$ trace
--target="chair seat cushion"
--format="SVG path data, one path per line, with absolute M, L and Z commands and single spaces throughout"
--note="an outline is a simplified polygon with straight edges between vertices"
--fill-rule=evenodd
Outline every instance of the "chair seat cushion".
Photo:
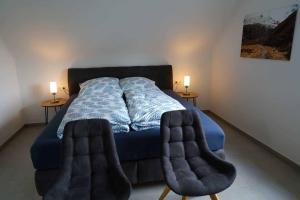
M 212 194 L 217 193 L 227 188 L 228 184 L 232 179 L 226 175 L 207 163 L 207 162 L 199 157 L 194 157 L 187 160 L 183 158 L 179 158 L 171 161 L 173 169 L 174 174 L 171 175 L 174 177 L 169 177 L 169 179 L 172 179 L 172 183 L 178 187 L 180 191 L 180 195 L 197 196 L 207 194 Z

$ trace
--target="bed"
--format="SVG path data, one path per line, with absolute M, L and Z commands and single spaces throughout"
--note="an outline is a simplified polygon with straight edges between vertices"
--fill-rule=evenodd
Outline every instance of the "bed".
M 61 160 L 62 149 L 61 146 L 61 140 L 56 137 L 57 129 L 71 103 L 77 96 L 80 89 L 79 84 L 87 80 L 100 77 L 112 77 L 123 78 L 127 77 L 140 76 L 148 78 L 154 81 L 158 87 L 168 95 L 177 100 L 187 109 L 196 109 L 201 119 L 208 144 L 211 150 L 221 157 L 224 157 L 224 132 L 218 125 L 199 109 L 183 99 L 173 91 L 173 79 L 172 66 L 168 65 L 162 65 L 160 66 L 146 66 L 124 67 L 78 68 L 71 68 L 68 70 L 69 100 L 47 126 L 33 144 L 31 150 L 31 157 L 35 171 L 35 182 L 38 193 L 42 195 L 46 193 L 56 179 Z M 118 133 L 114 134 L 118 153 L 123 169 L 130 180 L 132 184 L 138 184 L 159 181 L 163 180 L 162 172 L 160 168 L 160 132 L 159 128 L 154 128 L 141 131 L 136 131 L 132 130 L 127 133 Z

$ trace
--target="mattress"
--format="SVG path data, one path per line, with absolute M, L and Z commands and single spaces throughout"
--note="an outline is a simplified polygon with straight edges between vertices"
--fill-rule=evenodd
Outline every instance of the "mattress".
M 71 102 L 77 97 L 74 94 L 68 101 L 43 131 L 31 147 L 31 158 L 35 169 L 40 170 L 47 170 L 59 168 L 62 153 L 61 144 L 61 140 L 57 138 L 56 133 L 59 125 Z M 118 153 L 121 162 L 124 161 L 129 161 L 156 158 L 160 157 L 160 132 L 159 128 L 150 129 L 141 131 L 136 131 L 132 130 L 127 133 L 118 133 L 114 134 Z M 224 142 L 225 138 L 223 130 L 219 127 L 220 126 L 199 109 L 194 107 L 191 103 L 187 102 L 171 90 L 164 90 L 165 93 L 177 100 L 187 109 L 195 109 L 199 114 L 205 134 L 209 148 L 213 151 L 217 151 L 224 148 Z

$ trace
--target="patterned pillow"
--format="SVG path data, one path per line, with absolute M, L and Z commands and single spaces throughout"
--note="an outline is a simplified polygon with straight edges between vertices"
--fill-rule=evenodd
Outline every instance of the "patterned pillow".
M 87 81 L 81 84 L 80 85 L 81 91 L 80 89 L 79 96 L 86 95 L 95 95 L 97 96 L 108 93 L 109 94 L 113 94 L 111 93 L 117 94 L 120 96 L 122 96 L 123 92 L 120 87 L 119 84 L 119 80 L 118 78 L 108 77 L 100 77 L 102 78 L 92 79 Z
M 155 86 L 155 82 L 147 78 L 143 77 L 129 77 L 120 80 L 119 83 L 123 91 L 127 91 L 131 90 L 142 91 L 152 90 L 154 88 L 158 88 Z

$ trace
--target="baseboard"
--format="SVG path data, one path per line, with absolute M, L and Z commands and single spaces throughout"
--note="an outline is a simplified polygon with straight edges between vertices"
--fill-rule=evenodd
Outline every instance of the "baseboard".
M 22 125 L 24 126 L 20 126 L 22 127 L 20 128 L 13 134 L 1 145 L 0 146 L 0 150 L 1 152 L 3 148 L 11 141 L 17 136 L 19 135 L 21 131 L 26 125 Z
M 1 152 L 3 148 L 11 141 L 20 134 L 21 130 L 27 127 L 34 126 L 41 126 L 46 124 L 44 123 L 31 123 L 29 124 L 25 124 L 20 128 L 13 134 L 1 145 L 0 146 L 0 150 Z
M 294 168 L 295 168 L 298 170 L 300 170 L 300 165 L 299 165 L 285 156 L 278 152 L 274 150 L 268 146 L 250 135 L 238 128 L 221 117 L 213 112 L 209 110 L 206 110 L 205 113 L 208 114 L 209 114 L 221 121 L 227 124 L 232 128 L 241 133 L 242 133 L 242 135 L 246 137 L 255 143 L 262 147 L 266 150 L 274 155 L 284 161 L 288 164 Z
M 47 125 L 44 123 L 28 123 L 24 125 L 24 127 L 37 126 Z

